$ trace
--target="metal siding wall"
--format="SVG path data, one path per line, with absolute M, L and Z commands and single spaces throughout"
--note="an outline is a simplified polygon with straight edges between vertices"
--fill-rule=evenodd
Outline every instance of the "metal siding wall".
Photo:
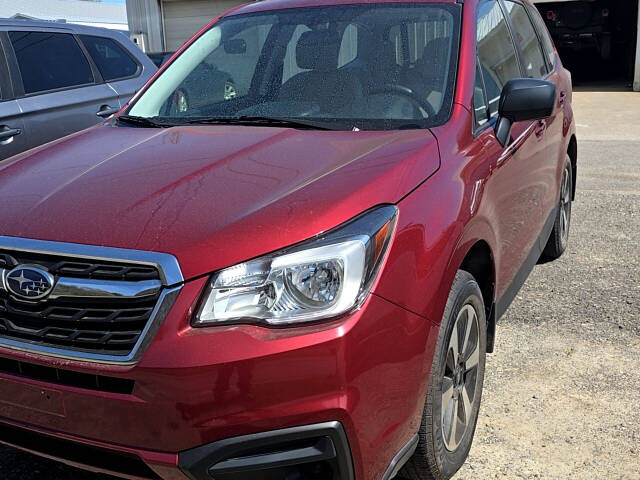
M 131 34 L 144 33 L 147 37 L 147 52 L 161 52 L 165 50 L 163 38 L 161 10 L 159 0 L 127 0 L 126 4 L 129 29 Z

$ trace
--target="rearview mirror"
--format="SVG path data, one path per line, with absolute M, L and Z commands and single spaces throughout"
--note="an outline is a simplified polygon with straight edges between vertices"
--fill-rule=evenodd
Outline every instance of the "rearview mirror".
M 513 123 L 523 121 L 530 121 L 543 119 L 552 115 L 555 103 L 556 89 L 555 84 L 544 80 L 520 78 L 509 80 L 502 90 L 499 106 L 498 119 L 495 130 L 497 139 L 503 147 L 508 144 Z
M 230 54 L 242 54 L 246 53 L 247 46 L 244 39 L 232 39 L 225 41 L 223 45 L 225 53 Z

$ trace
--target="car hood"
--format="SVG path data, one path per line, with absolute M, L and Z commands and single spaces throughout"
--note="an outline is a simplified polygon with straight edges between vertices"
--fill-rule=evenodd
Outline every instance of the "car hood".
M 176 256 L 187 279 L 290 245 L 332 228 L 377 204 L 396 202 L 439 168 L 439 156 L 435 138 L 428 130 L 381 132 L 344 132 L 237 126 L 190 126 L 161 129 L 126 127 L 103 124 L 44 146 L 0 163 L 0 235 L 46 240 L 166 252 Z

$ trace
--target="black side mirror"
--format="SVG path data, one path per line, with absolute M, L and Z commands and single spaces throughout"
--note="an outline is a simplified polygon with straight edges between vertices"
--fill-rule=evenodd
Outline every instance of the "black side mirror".
M 242 54 L 246 53 L 247 47 L 245 39 L 231 39 L 226 41 L 225 41 L 223 45 L 225 53 L 230 54 Z
M 495 130 L 497 139 L 502 146 L 506 146 L 509 139 L 512 125 L 516 122 L 537 120 L 546 118 L 552 115 L 555 106 L 556 88 L 555 84 L 542 80 L 521 78 L 509 80 L 502 90 L 499 106 L 499 115 Z

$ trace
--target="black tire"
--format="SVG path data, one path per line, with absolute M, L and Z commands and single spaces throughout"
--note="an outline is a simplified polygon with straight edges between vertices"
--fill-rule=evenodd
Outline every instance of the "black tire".
M 451 478 L 464 463 L 470 450 L 476 426 L 481 398 L 485 367 L 486 351 L 486 325 L 485 310 L 481 292 L 473 276 L 464 271 L 458 271 L 454 280 L 443 315 L 433 360 L 417 448 L 413 455 L 401 470 L 398 476 L 411 480 L 442 480 Z M 457 380 L 450 379 L 452 358 L 450 354 L 452 333 L 455 327 L 457 332 L 463 315 L 470 313 L 468 306 L 475 312 L 477 322 L 475 322 L 478 355 L 474 374 L 471 370 L 463 374 L 463 386 L 468 379 L 469 385 L 475 383 L 470 411 L 470 415 L 456 447 L 450 450 L 447 446 L 451 444 L 451 428 L 446 442 L 443 424 L 447 425 L 447 420 L 442 418 L 443 388 L 449 391 L 446 385 L 453 385 L 453 396 L 456 396 L 455 387 Z M 472 331 L 461 335 L 468 335 L 470 347 L 474 335 Z M 459 412 L 458 407 L 448 408 L 449 412 Z M 470 350 L 462 355 L 475 354 L 475 350 Z M 453 399 L 446 404 L 451 407 Z M 466 416 L 466 409 L 462 415 Z
M 567 247 L 568 243 L 571 221 L 571 217 L 573 189 L 573 176 L 572 165 L 568 154 L 566 158 L 561 181 L 560 194 L 560 199 L 558 203 L 558 209 L 551 234 L 541 256 L 542 262 L 547 262 L 555 260 L 562 256 Z

